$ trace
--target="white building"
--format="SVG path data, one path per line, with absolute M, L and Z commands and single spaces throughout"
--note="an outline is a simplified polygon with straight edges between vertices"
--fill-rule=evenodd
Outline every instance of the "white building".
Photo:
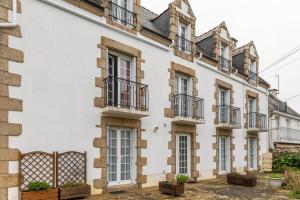
M 270 127 L 269 130 L 270 138 L 269 136 L 270 142 L 270 146 L 272 151 L 280 153 L 288 152 L 292 151 L 296 151 L 300 149 L 300 114 L 298 113 L 289 106 L 288 106 L 286 102 L 283 102 L 277 97 L 275 89 L 270 93 L 269 100 L 269 123 Z
M 145 187 L 157 185 L 159 181 L 174 178 L 176 174 L 186 174 L 192 179 L 208 179 L 231 172 L 238 172 L 242 173 L 261 170 L 262 154 L 268 152 L 268 84 L 257 75 L 259 64 L 259 57 L 253 42 L 237 49 L 237 40 L 231 37 L 225 22 L 198 37 L 195 33 L 195 18 L 188 0 L 176 0 L 170 4 L 166 11 L 158 15 L 141 6 L 139 0 L 117 1 L 112 2 L 91 0 L 22 0 L 18 1 L 17 27 L 12 23 L 10 28 L 0 28 L 0 186 L 0 199 L 18 199 L 18 164 L 19 154 L 34 151 L 57 152 L 74 151 L 87 152 L 87 182 L 92 185 L 94 195 L 118 187 Z M 9 0 L 2 0 L 0 4 L 2 22 L 13 21 L 12 5 Z

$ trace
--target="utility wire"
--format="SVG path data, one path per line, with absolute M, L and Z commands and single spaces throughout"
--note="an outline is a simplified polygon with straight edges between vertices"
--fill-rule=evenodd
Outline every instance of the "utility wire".
M 300 50 L 300 45 L 290 51 L 285 55 L 276 61 L 272 64 L 260 71 L 260 73 L 262 73 L 270 69 L 280 63 L 284 60 L 291 56 L 292 55 L 296 53 Z
M 300 96 L 300 93 L 297 94 L 285 100 L 286 101 L 293 99 L 299 96 Z
M 271 73 L 278 70 L 286 67 L 290 65 L 299 61 L 300 59 L 300 58 L 298 58 L 286 64 L 274 69 L 270 71 L 263 72 L 260 74 L 265 74 L 263 75 Z

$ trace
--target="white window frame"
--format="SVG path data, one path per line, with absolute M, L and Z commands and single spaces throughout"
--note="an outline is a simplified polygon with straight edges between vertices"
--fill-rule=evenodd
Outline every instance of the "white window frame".
M 258 150 L 258 139 L 256 138 L 248 138 L 248 167 L 250 171 L 258 170 L 257 169 L 257 162 L 258 154 L 257 156 Z M 251 166 L 251 163 L 253 163 L 253 166 Z M 252 145 L 254 146 L 251 146 Z
M 180 136 L 187 137 L 187 172 L 189 173 L 185 174 L 180 174 L 181 175 L 185 175 L 189 177 L 191 177 L 191 135 L 189 134 L 180 133 L 176 134 L 176 174 L 179 175 L 179 161 L 180 161 L 179 158 L 179 140 Z
M 231 138 L 227 136 L 221 136 L 217 139 L 219 140 L 218 143 L 219 147 L 218 149 L 219 159 L 218 157 L 219 163 L 219 174 L 221 175 L 226 174 L 231 172 L 231 151 L 230 153 Z M 221 141 L 224 140 L 225 140 L 225 169 L 223 170 L 222 156 L 222 145 Z
M 176 73 L 175 76 L 175 94 L 184 94 L 181 89 L 182 87 L 182 79 L 186 80 L 187 82 L 187 93 L 185 94 L 190 95 L 191 95 L 192 92 L 191 77 L 186 76 L 181 74 Z M 179 90 L 176 89 L 178 88 Z M 177 81 L 178 79 L 178 83 Z
M 117 186 L 115 185 L 120 185 L 135 184 L 136 182 L 136 169 L 137 171 L 136 162 L 136 131 L 133 129 L 121 128 L 109 127 L 107 133 L 108 134 L 107 141 L 107 145 L 109 145 L 109 130 L 113 130 L 117 132 L 117 179 L 116 181 L 108 182 L 108 187 Z M 130 170 L 131 176 L 130 180 L 121 180 L 121 135 L 121 131 L 130 131 L 130 138 L 131 142 L 130 151 L 131 155 L 130 156 Z M 107 167 L 107 178 L 109 175 L 109 167 Z M 109 166 L 109 161 L 107 158 L 107 166 Z M 108 151 L 107 151 L 107 155 L 110 152 Z M 108 155 L 107 156 L 108 159 Z

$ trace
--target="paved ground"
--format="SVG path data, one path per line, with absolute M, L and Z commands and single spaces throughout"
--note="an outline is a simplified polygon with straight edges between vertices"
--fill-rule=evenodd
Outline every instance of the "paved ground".
M 186 189 L 185 194 L 179 197 L 170 196 L 164 195 L 159 192 L 157 187 L 143 189 L 141 190 L 134 190 L 128 191 L 124 194 L 114 195 L 109 194 L 96 196 L 91 197 L 89 200 L 169 200 L 173 199 L 180 200 L 237 200 L 281 200 L 288 199 L 285 194 L 286 192 L 282 190 L 273 190 L 268 187 L 266 180 L 262 179 L 258 180 L 258 184 L 256 187 L 252 188 L 240 186 L 235 186 L 226 184 L 226 179 L 214 179 L 212 180 L 200 181 L 199 183 L 193 184 L 186 184 Z

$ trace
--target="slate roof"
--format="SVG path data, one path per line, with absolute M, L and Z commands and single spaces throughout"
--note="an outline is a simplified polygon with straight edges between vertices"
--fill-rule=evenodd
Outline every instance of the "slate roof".
M 287 103 L 283 102 L 279 99 L 273 95 L 269 95 L 269 111 L 273 112 L 274 110 L 287 114 L 297 117 L 299 117 L 300 119 L 300 114 L 293 109 L 289 106 L 288 107 Z
M 161 26 L 165 27 L 169 27 L 169 23 L 168 25 L 167 22 L 157 23 L 158 19 L 159 20 L 161 19 L 159 17 L 163 15 L 158 15 L 149 10 L 144 7 L 141 7 L 141 17 L 142 27 L 147 29 L 164 37 L 167 37 L 168 39 L 168 33 L 167 33 L 164 31 L 163 31 Z M 162 24 L 164 25 L 161 25 Z

